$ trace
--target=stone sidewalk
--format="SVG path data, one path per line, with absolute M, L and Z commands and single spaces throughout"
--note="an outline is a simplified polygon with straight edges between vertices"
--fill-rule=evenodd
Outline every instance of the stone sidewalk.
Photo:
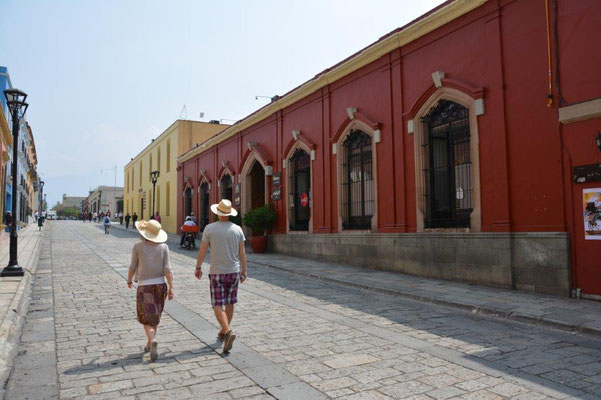
M 468 310 L 475 313 L 508 319 L 570 331 L 601 336 L 601 302 L 574 299 L 510 290 L 412 276 L 403 274 L 330 263 L 273 253 L 249 254 L 249 262 L 307 277 L 397 296 Z M 179 236 L 170 234 L 169 242 L 173 247 L 179 244 Z M 124 229 L 124 225 L 112 224 L 119 229 Z M 130 227 L 129 232 L 136 234 Z
M 25 271 L 24 277 L 0 277 L 0 380 L 3 388 L 12 368 L 13 357 L 15 355 L 25 316 L 27 313 L 30 300 L 32 277 L 36 270 L 40 243 L 45 230 L 39 231 L 37 225 L 31 224 L 18 231 L 18 261 Z M 9 263 L 9 248 L 10 238 L 7 233 L 0 241 L 0 268 L 4 268 Z

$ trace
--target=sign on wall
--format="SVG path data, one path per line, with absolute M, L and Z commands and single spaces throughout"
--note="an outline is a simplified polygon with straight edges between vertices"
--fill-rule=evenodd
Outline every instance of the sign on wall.
M 281 200 L 281 173 L 274 173 L 272 177 L 272 192 L 271 197 L 272 201 L 277 201 Z
M 585 240 L 601 240 L 601 188 L 593 188 L 591 189 L 583 189 L 583 206 L 584 228 Z
M 271 197 L 273 201 L 277 201 L 281 200 L 281 187 L 279 186 L 275 187 L 275 185 L 272 189 L 272 193 Z
M 272 181 L 272 185 L 275 186 L 281 186 L 281 173 L 274 173 L 273 176 Z

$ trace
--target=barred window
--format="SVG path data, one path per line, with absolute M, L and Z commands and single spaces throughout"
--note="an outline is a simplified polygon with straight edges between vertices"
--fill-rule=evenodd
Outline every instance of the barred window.
M 366 133 L 360 130 L 353 130 L 348 135 L 344 141 L 342 146 L 344 151 L 342 169 L 342 195 L 343 229 L 371 229 L 371 220 L 374 213 L 374 187 L 372 171 L 372 138 Z
M 191 187 L 187 187 L 184 193 L 184 198 L 185 216 L 189 216 L 193 210 L 192 209 L 192 189 Z
M 472 166 L 470 152 L 470 139 L 469 110 L 461 105 L 454 102 L 442 99 L 421 119 L 425 125 L 424 142 L 422 146 L 424 165 L 423 169 L 425 188 L 423 202 L 425 213 L 425 228 L 463 228 L 470 227 L 470 216 L 473 209 Z
M 201 229 L 204 229 L 205 226 L 209 224 L 209 211 L 210 207 L 209 198 L 209 186 L 207 182 L 204 182 L 200 188 L 200 219 Z
M 309 229 L 311 188 L 310 185 L 310 167 L 311 163 L 309 154 L 301 149 L 297 149 L 289 160 L 289 186 L 288 184 L 290 203 L 289 214 L 290 230 L 305 231 Z
M 224 174 L 221 179 L 220 181 L 221 195 L 221 199 L 227 199 L 231 201 L 233 201 L 233 193 L 232 180 L 232 176 L 228 174 Z

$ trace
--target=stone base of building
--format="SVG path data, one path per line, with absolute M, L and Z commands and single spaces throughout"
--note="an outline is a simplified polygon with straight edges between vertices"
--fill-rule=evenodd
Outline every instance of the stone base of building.
M 440 233 L 394 234 L 275 234 L 269 235 L 269 250 L 336 263 L 398 272 L 431 278 L 449 280 L 563 296 L 569 296 L 571 283 L 571 270 L 569 236 L 563 232 L 523 233 Z

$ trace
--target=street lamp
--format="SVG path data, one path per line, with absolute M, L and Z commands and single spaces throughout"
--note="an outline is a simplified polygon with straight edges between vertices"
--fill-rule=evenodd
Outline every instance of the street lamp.
M 17 89 L 5 89 L 4 93 L 8 107 L 10 111 L 12 119 L 13 149 L 12 170 L 12 214 L 11 223 L 10 246 L 10 258 L 8 266 L 3 269 L 0 276 L 24 276 L 23 268 L 18 265 L 17 254 L 18 245 L 17 241 L 18 235 L 17 236 L 16 222 L 17 218 L 16 214 L 17 200 L 16 194 L 17 178 L 17 168 L 19 124 L 20 120 L 24 116 L 29 104 L 25 102 L 27 94 Z
M 40 180 L 39 185 L 39 200 L 38 198 L 39 203 L 38 208 L 38 219 L 41 218 L 42 218 L 42 212 L 43 206 L 42 208 L 43 198 L 43 189 L 45 182 Z
M 150 173 L 153 186 L 153 190 L 152 209 L 152 217 L 150 218 L 154 218 L 155 212 L 155 190 L 156 184 L 158 180 L 159 174 L 160 174 L 158 170 L 155 170 Z

